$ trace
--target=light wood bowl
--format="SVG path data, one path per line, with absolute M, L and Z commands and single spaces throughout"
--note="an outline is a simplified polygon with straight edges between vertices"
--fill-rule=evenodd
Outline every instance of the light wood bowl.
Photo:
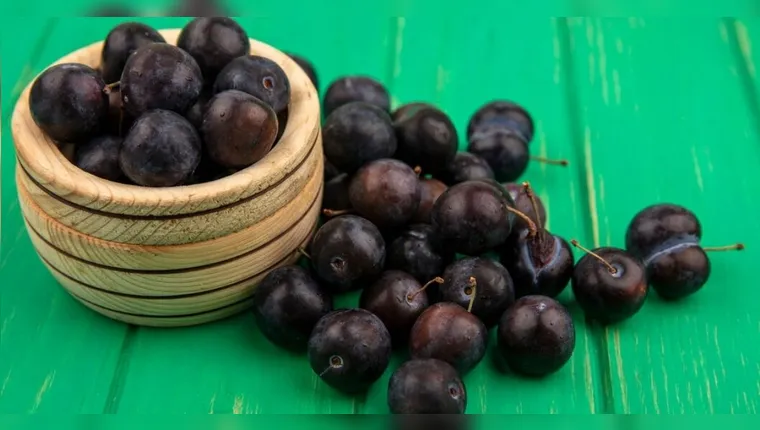
M 31 82 L 21 95 L 13 112 L 12 129 L 17 157 L 16 181 L 20 205 L 29 235 L 40 258 L 56 280 L 75 298 L 88 307 L 111 318 L 133 324 L 155 326 L 187 326 L 225 318 L 248 308 L 256 285 L 271 269 L 296 262 L 299 256 L 298 248 L 307 244 L 317 227 L 322 199 L 323 165 L 319 98 L 309 78 L 295 62 L 282 52 L 262 42 L 251 40 L 251 53 L 272 59 L 283 68 L 291 83 L 291 98 L 285 130 L 271 152 L 252 166 L 219 180 L 201 184 L 167 188 L 150 188 L 116 183 L 96 177 L 77 168 L 32 120 L 28 102 Z M 73 52 L 53 64 L 75 62 L 98 67 L 103 44 L 102 40 Z M 167 42 L 175 45 L 180 29 L 161 30 Z

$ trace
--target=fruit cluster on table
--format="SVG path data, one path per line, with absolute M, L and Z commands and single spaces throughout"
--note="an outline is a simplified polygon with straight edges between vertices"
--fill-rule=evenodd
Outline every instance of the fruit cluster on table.
M 587 249 L 546 229 L 548 212 L 527 181 L 518 183 L 531 159 L 567 166 L 567 162 L 530 157 L 528 150 L 535 130 L 530 113 L 518 104 L 508 100 L 490 100 L 471 115 L 466 131 L 467 151 L 459 151 L 459 135 L 447 113 L 432 104 L 415 101 L 392 110 L 387 89 L 369 76 L 347 75 L 333 81 L 323 94 L 324 218 L 308 247 L 301 249 L 305 264 L 279 267 L 269 272 L 254 292 L 254 322 L 269 341 L 284 349 L 306 353 L 311 369 L 328 385 L 344 393 L 363 393 L 387 371 L 393 349 L 407 350 L 410 358 L 392 373 L 386 397 L 391 413 L 465 413 L 468 396 L 462 377 L 481 363 L 489 346 L 489 330 L 496 329 L 496 356 L 514 373 L 537 378 L 560 370 L 574 353 L 576 330 L 570 312 L 556 298 L 569 286 L 586 319 L 611 325 L 633 317 L 643 306 L 651 288 L 665 300 L 680 300 L 702 289 L 711 274 L 707 251 L 743 249 L 741 244 L 715 248 L 701 247 L 702 226 L 694 213 L 681 205 L 666 203 L 652 204 L 633 216 L 625 236 L 625 249 L 606 247 Z M 197 18 L 185 27 L 176 47 L 164 43 L 156 30 L 132 22 L 116 27 L 107 38 L 100 72 L 76 63 L 51 67 L 36 80 L 30 96 L 33 118 L 56 141 L 76 143 L 75 165 L 101 177 L 149 186 L 169 186 L 216 178 L 257 162 L 270 150 L 288 117 L 289 83 L 281 68 L 266 58 L 248 55 L 248 35 L 229 18 Z M 334 296 L 361 290 L 359 302 L 351 309 L 334 309 Z M 317 73 L 308 59 L 293 56 L 318 88 Z M 206 37 L 212 25 L 222 35 L 225 49 L 217 49 L 221 41 Z M 586 252 L 576 261 L 571 247 Z M 210 171 L 197 172 L 205 159 Z

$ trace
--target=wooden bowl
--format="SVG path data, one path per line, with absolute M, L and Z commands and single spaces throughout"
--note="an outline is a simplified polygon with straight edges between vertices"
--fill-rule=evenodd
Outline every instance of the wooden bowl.
M 271 152 L 252 166 L 219 180 L 201 184 L 167 188 L 151 188 L 121 184 L 98 178 L 77 168 L 32 120 L 28 102 L 31 82 L 21 95 L 12 116 L 12 128 L 17 156 L 16 180 L 20 205 L 29 235 L 43 263 L 66 290 L 86 306 L 108 317 L 133 324 L 156 326 L 187 326 L 217 320 L 244 310 L 250 305 L 255 286 L 273 268 L 297 262 L 298 248 L 307 244 L 317 226 L 322 197 L 323 167 L 319 99 L 309 78 L 295 62 L 279 50 L 251 39 L 251 53 L 272 59 L 282 67 L 291 82 L 291 98 L 285 130 Z M 99 65 L 103 42 L 97 42 L 67 55 L 55 63 L 76 62 L 95 67 Z M 176 43 L 180 29 L 160 31 L 168 43 Z

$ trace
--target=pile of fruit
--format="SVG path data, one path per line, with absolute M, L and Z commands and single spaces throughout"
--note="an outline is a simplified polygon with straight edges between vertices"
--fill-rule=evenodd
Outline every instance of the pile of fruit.
M 482 362 L 488 348 L 490 329 L 496 329 L 496 354 L 514 373 L 535 377 L 555 373 L 567 363 L 575 348 L 575 327 L 570 313 L 556 298 L 569 286 L 586 319 L 611 325 L 632 317 L 642 308 L 651 287 L 663 299 L 678 300 L 699 291 L 711 275 L 707 251 L 743 249 L 741 244 L 717 248 L 700 247 L 701 226 L 694 212 L 676 204 L 655 204 L 635 214 L 626 232 L 625 249 L 606 247 L 590 250 L 547 230 L 547 210 L 527 182 L 518 183 L 531 159 L 528 148 L 535 132 L 531 115 L 517 103 L 501 100 L 487 102 L 473 114 L 466 129 L 467 151 L 458 151 L 459 135 L 447 113 L 428 103 L 416 102 L 391 110 L 389 93 L 382 84 L 367 76 L 344 76 L 329 84 L 323 98 L 323 144 L 326 161 L 323 205 L 324 221 L 305 250 L 303 264 L 272 269 L 256 289 L 253 310 L 257 327 L 270 342 L 284 349 L 306 353 L 312 370 L 333 389 L 354 394 L 365 392 L 388 368 L 393 349 L 407 350 L 410 358 L 392 373 L 386 395 L 391 413 L 465 413 L 468 395 L 462 377 Z M 76 165 L 110 179 L 119 171 L 131 182 L 148 186 L 166 186 L 217 177 L 195 170 L 205 159 L 213 172 L 226 174 L 256 162 L 272 147 L 287 118 L 289 84 L 281 69 L 265 58 L 250 56 L 246 33 L 227 18 L 198 18 L 185 27 L 177 47 L 164 44 L 156 31 L 137 24 L 122 24 L 108 36 L 100 73 L 81 65 L 59 65 L 41 74 L 31 93 L 34 118 L 53 139 L 77 143 Z M 358 303 L 351 309 L 334 309 L 335 296 L 360 291 Z M 306 59 L 296 57 L 318 88 L 316 71 Z M 224 41 L 206 38 L 209 26 L 218 26 Z M 576 262 L 573 245 L 586 253 Z M 565 161 L 532 160 L 567 165 Z

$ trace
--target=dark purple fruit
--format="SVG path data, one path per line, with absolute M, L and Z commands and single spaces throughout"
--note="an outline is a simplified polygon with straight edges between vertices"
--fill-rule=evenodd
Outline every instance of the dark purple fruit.
M 435 359 L 419 359 L 407 361 L 395 370 L 390 377 L 387 396 L 389 409 L 392 414 L 464 414 L 466 409 L 467 401 L 466 387 L 455 369 L 449 364 L 443 361 Z
M 419 283 L 424 283 L 437 276 L 441 275 L 447 264 L 454 259 L 454 254 L 446 251 L 435 229 L 430 224 L 412 224 L 392 241 L 388 249 L 386 264 L 388 269 L 394 269 L 403 271 L 415 277 Z
M 164 43 L 152 43 L 141 46 L 128 58 L 121 77 L 120 85 L 123 107 L 127 112 L 136 117 L 149 110 L 157 109 L 168 110 L 184 115 L 198 99 L 204 84 L 200 69 L 193 57 L 178 47 Z
M 396 270 L 387 270 L 381 274 L 378 280 L 371 284 L 362 291 L 359 301 L 359 306 L 371 312 L 380 318 L 389 332 L 394 345 L 405 344 L 408 340 L 410 331 L 417 318 L 429 304 L 428 296 L 420 283 L 412 276 L 404 272 Z
M 547 213 L 542 201 L 532 190 L 526 181 L 521 184 L 513 183 L 506 183 L 501 185 L 508 191 L 515 203 L 515 208 L 530 218 L 535 223 L 544 226 L 547 224 Z M 514 221 L 513 230 L 515 232 L 529 228 L 528 225 L 522 218 L 517 217 Z M 538 215 L 536 213 L 537 209 Z
M 372 161 L 392 157 L 397 147 L 397 142 L 389 114 L 376 106 L 362 102 L 353 102 L 341 106 L 333 111 L 326 119 L 322 129 L 324 153 L 331 163 L 339 170 L 346 173 L 352 174 L 364 165 Z
M 119 165 L 119 156 L 123 141 L 121 137 L 109 135 L 104 135 L 93 138 L 84 144 L 76 146 L 75 159 L 74 164 L 81 169 L 89 173 L 98 177 L 116 182 L 121 182 L 124 176 Z
M 554 299 L 538 295 L 520 297 L 503 315 L 497 329 L 497 349 L 500 356 L 512 371 L 524 375 L 538 377 L 549 375 L 561 369 L 571 358 L 575 345 L 575 327 L 571 316 L 567 309 Z
M 366 218 L 381 228 L 402 226 L 409 222 L 415 215 L 419 206 L 420 198 L 420 189 L 418 176 L 412 168 L 400 161 L 393 159 L 380 159 L 369 162 L 358 170 L 352 178 L 349 187 L 349 198 L 352 206 L 358 214 Z
M 487 258 L 477 257 L 468 257 L 456 261 L 447 266 L 442 276 L 445 282 L 438 287 L 440 301 L 456 303 L 466 309 L 472 304 L 470 312 L 481 320 L 487 329 L 495 326 L 504 312 L 515 300 L 515 286 L 509 272 L 502 264 Z
M 378 228 L 368 220 L 354 215 L 343 215 L 331 219 L 324 223 L 315 234 L 310 247 L 311 263 L 317 275 L 332 293 L 341 293 L 358 289 L 372 282 L 382 272 L 385 262 L 385 242 Z
M 390 114 L 394 123 L 404 118 L 407 118 L 412 115 L 417 111 L 426 108 L 435 108 L 435 106 L 429 103 L 423 102 L 410 102 L 412 103 L 407 103 L 400 106 Z
M 94 137 L 101 131 L 109 113 L 109 96 L 104 92 L 105 82 L 95 70 L 83 64 L 65 63 L 49 67 L 36 78 L 31 88 L 29 98 L 31 116 L 39 128 L 52 139 L 61 142 L 78 143 Z
M 431 215 L 432 209 L 438 197 L 446 191 L 447 187 L 444 183 L 436 179 L 430 178 L 428 179 L 420 179 L 420 202 L 416 213 L 412 220 L 413 222 L 422 223 L 431 223 Z
M 223 166 L 238 169 L 248 167 L 263 158 L 270 150 L 274 143 L 278 128 L 278 124 L 275 113 L 270 106 L 259 99 L 246 93 L 234 89 L 216 94 L 207 104 L 200 130 L 209 156 L 215 163 Z
M 457 304 L 445 302 L 441 302 L 428 307 L 419 317 L 413 326 L 410 337 L 410 354 L 413 359 L 432 358 L 439 359 L 452 365 L 462 376 L 475 367 L 484 357 L 488 342 L 488 335 L 487 328 L 479 319 Z
M 188 179 L 197 167 L 201 157 L 201 138 L 193 126 L 183 117 L 175 112 L 164 110 L 152 110 L 144 114 L 137 119 L 124 140 L 120 156 L 120 166 L 125 175 L 133 182 L 139 185 L 151 187 L 169 187 L 179 185 Z
M 286 53 L 292 59 L 302 68 L 309 78 L 317 91 L 319 93 L 319 82 L 317 73 L 313 63 L 304 57 L 300 55 L 292 53 Z
M 333 299 L 309 274 L 306 270 L 299 266 L 291 265 L 276 268 L 269 272 L 257 287 L 254 294 L 253 313 L 255 321 L 264 336 L 275 345 L 293 351 L 305 351 L 309 337 L 317 323 L 322 317 L 333 310 Z
M 166 43 L 165 39 L 158 31 L 151 27 L 142 23 L 134 22 L 126 22 L 118 25 L 111 30 L 105 39 L 101 55 L 101 74 L 105 82 L 112 83 L 119 81 L 128 58 L 137 49 L 145 45 L 152 43 Z
M 473 114 L 468 123 L 467 132 L 467 137 L 469 141 L 476 130 L 485 127 L 496 126 L 499 128 L 511 130 L 518 134 L 524 142 L 528 143 L 532 140 L 534 132 L 534 123 L 529 113 L 521 106 L 516 103 L 505 100 L 494 100 L 483 105 Z
M 518 179 L 526 170 L 530 159 L 527 143 L 513 131 L 492 126 L 488 128 L 477 128 L 470 138 L 467 149 L 468 152 L 476 155 L 487 163 L 493 172 L 494 178 L 501 182 L 510 182 Z
M 246 55 L 234 59 L 220 72 L 214 83 L 213 90 L 215 94 L 229 90 L 239 90 L 255 96 L 270 105 L 273 110 L 278 113 L 283 111 L 289 106 L 291 91 L 289 79 L 281 67 L 273 61 L 264 57 L 253 55 Z
M 394 125 L 398 142 L 398 146 L 394 157 L 412 166 L 420 166 L 423 173 L 435 175 L 443 171 L 454 158 L 457 151 L 458 143 L 457 132 L 453 123 L 447 115 L 441 110 L 431 106 L 424 106 L 417 108 L 409 108 L 401 112 L 394 120 Z
M 376 106 L 387 113 L 390 113 L 390 97 L 388 91 L 381 83 L 374 79 L 366 76 L 344 76 L 333 81 L 327 89 L 324 96 L 323 103 L 323 109 L 325 116 L 329 115 L 338 108 L 346 104 L 353 102 L 364 102 Z
M 622 249 L 607 247 L 598 248 L 591 251 L 581 247 L 574 239 L 571 243 L 587 252 L 576 264 L 571 281 L 572 289 L 576 300 L 584 312 L 587 318 L 605 324 L 614 324 L 630 318 L 638 312 L 644 304 L 648 290 L 644 266 L 640 260 Z
M 340 309 L 327 314 L 318 321 L 308 341 L 308 357 L 312 370 L 327 384 L 337 390 L 349 394 L 364 392 L 383 375 L 388 366 L 392 352 L 391 337 L 381 320 L 375 315 L 365 309 Z
M 324 159 L 324 180 L 327 181 L 338 176 L 343 173 L 337 169 L 325 156 Z
M 177 46 L 185 51 L 195 59 L 202 72 L 203 76 L 207 81 L 212 82 L 220 71 L 235 58 L 249 54 L 250 50 L 250 41 L 246 32 L 239 24 L 229 17 L 220 17 L 198 17 L 189 22 L 182 30 L 177 41 Z
M 324 182 L 324 187 L 322 203 L 322 208 L 332 211 L 346 211 L 352 208 L 349 196 L 349 191 L 350 177 L 346 174 L 340 174 Z
M 193 125 L 196 129 L 200 130 L 203 122 L 203 117 L 206 111 L 207 105 L 212 96 L 209 91 L 203 91 L 197 100 L 186 113 L 185 116 Z
M 438 231 L 445 246 L 455 252 L 472 256 L 476 256 L 494 249 L 504 244 L 512 231 L 513 215 L 507 208 L 515 204 L 505 191 L 482 181 L 467 181 L 452 186 L 438 198 L 431 213 L 432 224 Z
M 445 170 L 436 175 L 443 182 L 450 186 L 463 182 L 472 180 L 489 179 L 494 179 L 494 174 L 487 161 L 477 155 L 467 152 L 459 152 L 456 153 L 452 160 L 448 164 Z

